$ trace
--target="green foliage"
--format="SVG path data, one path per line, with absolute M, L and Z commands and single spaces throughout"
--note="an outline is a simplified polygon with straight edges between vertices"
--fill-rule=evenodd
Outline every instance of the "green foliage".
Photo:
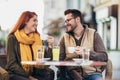
M 0 44 L 5 48 L 6 47 L 6 43 L 5 39 L 0 39 Z
M 54 36 L 58 36 L 62 33 L 59 31 L 54 31 L 53 34 Z

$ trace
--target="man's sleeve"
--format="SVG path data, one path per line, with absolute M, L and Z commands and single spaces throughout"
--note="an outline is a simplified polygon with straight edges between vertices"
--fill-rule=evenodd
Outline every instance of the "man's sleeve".
M 101 37 L 100 36 L 97 32 L 95 32 L 94 37 L 94 43 L 93 41 L 94 45 L 94 51 L 90 51 L 90 58 L 91 60 L 100 61 L 105 61 L 105 63 L 108 59 L 108 56 L 103 42 Z

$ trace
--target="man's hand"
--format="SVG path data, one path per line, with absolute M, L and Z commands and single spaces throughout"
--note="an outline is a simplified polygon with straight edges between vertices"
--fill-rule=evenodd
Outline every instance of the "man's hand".
M 82 57 L 83 48 L 79 46 L 76 46 L 75 49 L 75 53 L 81 56 Z

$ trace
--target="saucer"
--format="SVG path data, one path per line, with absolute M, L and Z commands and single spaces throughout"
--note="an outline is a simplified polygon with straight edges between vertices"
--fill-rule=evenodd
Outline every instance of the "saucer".
M 50 60 L 50 58 L 45 58 L 41 59 L 37 59 L 38 62 L 44 62 Z
M 83 59 L 77 58 L 73 58 L 73 60 L 76 61 L 74 62 L 79 64 L 83 62 Z
M 46 61 L 50 60 L 50 58 L 45 58 L 42 60 Z

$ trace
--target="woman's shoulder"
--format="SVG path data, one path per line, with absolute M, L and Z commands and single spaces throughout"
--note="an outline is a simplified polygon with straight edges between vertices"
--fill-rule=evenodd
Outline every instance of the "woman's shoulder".
M 8 39 L 16 39 L 15 35 L 13 34 L 9 34 L 8 37 Z

